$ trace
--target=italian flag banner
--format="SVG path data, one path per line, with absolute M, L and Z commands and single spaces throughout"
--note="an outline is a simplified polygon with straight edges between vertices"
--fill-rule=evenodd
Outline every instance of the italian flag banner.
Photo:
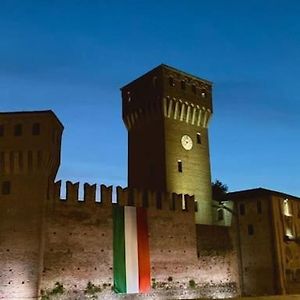
M 139 208 L 128 206 L 123 207 L 119 206 L 113 206 L 113 257 L 114 289 L 116 293 L 147 293 L 150 289 L 150 261 L 148 236 L 147 213 L 146 208 Z

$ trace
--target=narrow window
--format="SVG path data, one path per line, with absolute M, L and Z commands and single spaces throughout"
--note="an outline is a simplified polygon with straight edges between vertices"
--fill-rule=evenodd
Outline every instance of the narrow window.
M 175 86 L 175 85 L 173 77 L 169 77 L 169 85 L 173 87 Z
M 183 171 L 182 161 L 180 160 L 178 160 L 177 164 L 178 162 L 178 172 L 182 173 Z
M 206 95 L 205 91 L 202 91 L 201 93 L 201 97 L 204 98 L 206 97 Z
M 6 181 L 2 183 L 2 194 L 5 195 L 9 195 L 11 191 L 11 186 L 9 181 Z
M 34 123 L 32 127 L 32 134 L 36 136 L 36 135 L 40 135 L 40 124 L 38 123 Z
M 29 151 L 28 154 L 27 160 L 28 166 L 28 170 L 29 170 L 31 171 L 33 167 L 33 155 L 32 151 Z
M 240 215 L 245 215 L 245 206 L 242 202 L 239 206 Z
M 258 200 L 257 203 L 257 213 L 260 214 L 262 213 L 262 205 L 260 200 Z
M 0 137 L 4 136 L 4 125 L 0 125 Z
M 198 131 L 197 136 L 197 144 L 201 144 L 201 135 Z
M 38 151 L 37 154 L 37 163 L 38 167 L 41 167 L 42 163 L 42 151 Z
M 127 94 L 127 101 L 130 102 L 131 102 L 132 99 L 130 91 L 128 91 Z
M 253 235 L 254 233 L 254 228 L 252 224 L 249 224 L 248 227 L 248 235 Z
M 4 173 L 5 163 L 5 154 L 4 152 L 0 152 L 0 174 L 3 170 Z
M 186 88 L 186 83 L 183 79 L 181 82 L 181 89 L 185 90 Z
M 22 134 L 22 125 L 20 124 L 18 124 L 14 126 L 14 135 L 17 136 L 21 136 Z
M 19 158 L 19 166 L 20 170 L 23 170 L 24 165 L 23 156 L 23 152 L 21 151 L 20 150 L 18 154 Z
M 194 207 L 195 212 L 198 212 L 198 202 L 196 201 L 193 203 L 195 204 Z
M 222 209 L 218 209 L 217 214 L 218 212 L 218 221 L 220 221 L 224 220 L 224 210 Z
M 192 87 L 192 91 L 195 95 L 196 93 L 196 87 L 193 83 Z
M 157 85 L 157 78 L 155 75 L 153 78 L 153 87 L 155 87 L 156 89 Z

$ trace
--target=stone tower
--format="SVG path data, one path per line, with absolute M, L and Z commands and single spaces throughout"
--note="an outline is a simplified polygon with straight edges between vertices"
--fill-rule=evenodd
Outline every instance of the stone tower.
M 212 111 L 211 82 L 199 78 L 165 65 L 160 65 L 122 88 L 123 114 L 123 119 L 128 131 L 128 183 L 129 187 L 153 189 L 157 191 L 181 193 L 194 195 L 197 202 L 196 215 L 195 219 L 197 224 L 212 224 L 212 212 L 211 179 L 208 134 L 208 124 Z
M 24 299 L 28 297 L 35 297 L 39 291 L 39 282 L 43 269 L 43 246 L 44 216 L 48 201 L 50 197 L 53 184 L 60 162 L 61 135 L 64 128 L 52 111 L 34 112 L 0 113 L 0 267 L 2 275 L 0 279 L 0 294 L 7 297 Z

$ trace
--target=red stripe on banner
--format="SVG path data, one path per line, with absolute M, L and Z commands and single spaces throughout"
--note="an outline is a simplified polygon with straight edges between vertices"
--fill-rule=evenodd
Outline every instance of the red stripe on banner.
M 139 275 L 139 291 L 144 294 L 150 290 L 150 257 L 149 250 L 148 231 L 147 216 L 147 212 L 145 208 L 137 208 L 137 225 L 138 247 L 138 253 Z

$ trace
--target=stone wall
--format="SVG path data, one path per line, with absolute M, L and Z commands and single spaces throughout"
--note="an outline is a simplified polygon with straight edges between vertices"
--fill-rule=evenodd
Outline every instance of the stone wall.
M 116 188 L 116 199 L 117 203 L 113 204 L 112 187 L 85 184 L 83 198 L 79 199 L 79 183 L 67 182 L 66 195 L 65 199 L 61 199 L 61 183 L 57 182 L 51 192 L 51 198 L 44 201 L 44 210 L 37 212 L 38 219 L 33 219 L 35 231 L 26 223 L 27 227 L 19 228 L 17 224 L 26 224 L 20 219 L 10 218 L 10 223 L 5 223 L 5 214 L 13 214 L 13 209 L 2 210 L 0 255 L 2 268 L 0 298 L 8 299 L 37 296 L 38 292 L 47 295 L 53 295 L 62 290 L 59 286 L 63 284 L 64 294 L 58 294 L 58 299 L 84 299 L 89 291 L 99 295 L 99 299 L 117 299 L 129 297 L 125 295 L 117 295 L 112 291 L 113 279 L 113 230 L 112 209 L 113 205 L 124 205 L 147 206 L 148 220 L 152 288 L 148 295 L 131 295 L 130 299 L 165 299 L 233 296 L 239 294 L 234 252 L 231 245 L 231 238 L 226 230 L 219 227 L 201 225 L 195 226 L 194 203 L 193 197 L 167 193 L 158 193 Z M 185 210 L 182 209 L 182 199 L 185 199 Z M 100 199 L 96 199 L 97 189 L 101 195 Z M 223 236 L 224 240 L 219 244 L 219 236 Z M 17 217 L 22 217 L 19 209 Z

